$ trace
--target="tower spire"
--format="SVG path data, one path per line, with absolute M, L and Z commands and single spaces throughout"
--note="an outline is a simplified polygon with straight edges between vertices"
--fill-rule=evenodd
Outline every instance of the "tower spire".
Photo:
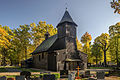
M 67 10 L 67 7 L 66 10 L 61 20 L 57 26 L 65 22 L 67 22 L 75 24 L 77 27 L 77 24 L 75 23 Z

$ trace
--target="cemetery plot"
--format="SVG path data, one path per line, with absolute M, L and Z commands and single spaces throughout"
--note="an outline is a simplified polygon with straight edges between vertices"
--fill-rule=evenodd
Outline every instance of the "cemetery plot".
M 25 80 L 25 76 L 16 76 L 16 80 Z
M 97 79 L 104 80 L 105 78 L 105 72 L 101 71 L 98 71 L 96 75 L 97 75 Z
M 48 74 L 43 76 L 43 80 L 55 80 L 55 75 L 51 74 Z
M 68 78 L 68 70 L 60 70 L 60 77 L 63 78 Z
M 0 80 L 6 80 L 8 79 L 4 76 L 2 77 L 0 77 Z
M 85 77 L 88 77 L 86 78 L 90 77 L 90 71 L 85 71 Z

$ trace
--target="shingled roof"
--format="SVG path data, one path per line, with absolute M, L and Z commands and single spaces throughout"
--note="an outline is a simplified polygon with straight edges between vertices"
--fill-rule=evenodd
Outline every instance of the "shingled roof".
M 57 34 L 55 35 L 54 35 L 50 37 L 46 40 L 45 40 L 36 48 L 34 52 L 30 53 L 32 54 L 36 54 L 41 52 L 48 51 L 50 47 L 54 44 L 58 37 L 57 38 Z
M 54 35 L 53 36 L 48 38 L 48 39 L 43 41 L 35 50 L 35 51 L 30 54 L 35 54 L 43 52 L 51 51 L 56 50 L 65 49 L 65 45 L 64 44 L 63 45 L 64 41 L 63 39 L 59 39 L 58 36 L 58 34 Z M 67 22 L 72 23 L 77 26 L 76 24 L 71 17 L 68 11 L 66 10 L 63 17 L 62 18 L 59 24 L 57 25 L 63 24 L 61 23 Z
M 77 27 L 77 25 L 73 20 L 68 11 L 66 10 L 63 17 L 62 18 L 58 25 L 63 24 L 61 23 L 67 22 L 75 24 Z

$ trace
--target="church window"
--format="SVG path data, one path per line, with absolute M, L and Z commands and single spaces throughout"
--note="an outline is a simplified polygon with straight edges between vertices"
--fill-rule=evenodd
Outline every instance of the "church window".
M 41 60 L 41 56 L 39 54 L 39 62 Z

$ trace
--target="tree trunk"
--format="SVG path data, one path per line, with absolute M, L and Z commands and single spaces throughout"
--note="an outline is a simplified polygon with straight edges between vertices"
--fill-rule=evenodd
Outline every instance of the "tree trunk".
M 27 47 L 25 45 L 25 61 L 27 58 Z
M 11 64 L 9 65 L 12 66 L 13 65 L 13 61 L 11 60 L 10 59 Z
M 6 60 L 4 55 L 3 58 L 3 66 L 6 66 Z
M 116 50 L 116 56 L 117 64 L 117 68 L 119 66 L 118 55 L 118 37 L 117 39 Z
M 97 59 L 97 55 L 96 57 L 96 66 L 98 61 Z
M 104 50 L 104 64 L 105 68 L 107 64 L 106 61 L 106 50 Z
M 5 48 L 3 48 L 3 59 L 2 60 L 3 64 L 1 65 L 6 66 L 6 62 L 5 55 Z

